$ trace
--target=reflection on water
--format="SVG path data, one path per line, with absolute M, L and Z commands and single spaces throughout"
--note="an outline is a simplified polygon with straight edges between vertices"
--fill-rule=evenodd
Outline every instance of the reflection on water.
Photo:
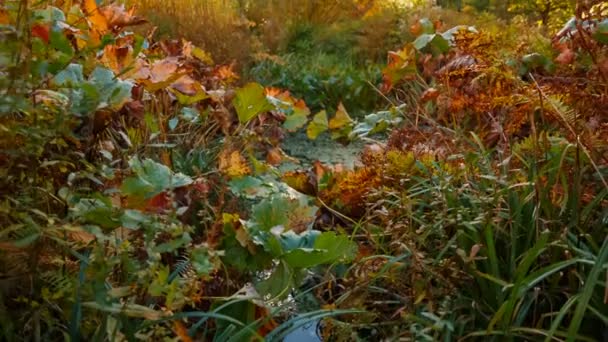
M 317 333 L 318 322 L 311 322 L 300 327 L 286 336 L 283 342 L 323 342 L 320 338 Z

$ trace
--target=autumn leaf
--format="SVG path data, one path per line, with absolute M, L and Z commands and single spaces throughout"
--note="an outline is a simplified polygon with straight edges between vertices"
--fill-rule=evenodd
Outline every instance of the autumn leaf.
M 173 320 L 173 325 L 175 334 L 177 335 L 182 342 L 191 342 L 193 341 L 191 337 L 190 337 L 186 328 L 183 323 L 177 320 L 175 320 L 174 322 Z
M 217 67 L 214 72 L 214 76 L 223 81 L 227 83 L 231 83 L 239 79 L 239 78 L 238 74 L 234 72 L 233 68 L 235 68 L 233 64 L 229 65 L 222 65 Z
M 283 160 L 283 154 L 281 149 L 279 148 L 273 148 L 268 151 L 266 158 L 266 161 L 271 165 L 276 165 L 280 164 Z
M 559 55 L 555 58 L 555 62 L 565 65 L 571 64 L 575 59 L 576 55 L 575 54 L 572 50 L 568 48 L 564 48 Z
M 47 44 L 49 43 L 50 39 L 50 29 L 49 25 L 38 24 L 34 24 L 36 25 L 33 25 L 31 30 L 33 38 L 34 37 L 35 37 L 39 38 Z
M 400 81 L 406 79 L 414 79 L 417 73 L 416 58 L 416 50 L 412 44 L 409 44 L 400 50 L 395 52 L 391 51 L 388 55 L 388 64 L 383 70 L 383 81 L 382 90 L 386 92 L 393 88 L 392 87 Z
M 307 128 L 307 136 L 311 139 L 315 140 L 318 136 L 329 128 L 329 122 L 328 124 L 327 114 L 325 110 L 323 110 L 316 114 L 313 119 L 309 124 Z
M 235 99 L 232 101 L 237 113 L 240 123 L 246 123 L 260 114 L 273 109 L 273 107 L 264 94 L 264 88 L 259 84 L 252 82 L 237 90 Z
M 107 6 L 106 6 L 101 9 L 101 14 L 105 17 L 108 27 L 114 29 L 120 29 L 129 26 L 133 26 L 142 24 L 147 22 L 145 19 L 134 15 L 135 11 L 135 8 L 131 8 L 127 10 L 124 5 L 112 4 Z
M 83 0 L 83 9 L 89 23 L 89 25 L 93 34 L 91 38 L 91 43 L 95 44 L 99 44 L 102 36 L 109 30 L 109 26 L 105 16 L 100 11 L 95 0 Z
M 251 173 L 251 170 L 247 163 L 245 158 L 241 154 L 240 152 L 236 150 L 224 149 L 219 155 L 219 164 L 218 166 L 220 171 L 227 176 L 232 178 L 245 176 Z
M 10 22 L 10 18 L 8 12 L 8 11 L 3 8 L 0 8 L 0 25 L 8 25 Z
M 293 110 L 290 114 L 286 116 L 285 122 L 284 122 L 282 127 L 291 132 L 294 132 L 299 129 L 303 127 L 306 123 L 310 114 L 310 110 L 302 100 L 297 100 L 293 106 Z
M 351 123 L 352 123 L 352 120 L 348 114 L 342 103 L 339 103 L 337 112 L 336 113 L 334 117 L 330 120 L 328 125 L 329 129 L 334 130 L 340 129 L 346 126 Z
M 104 66 L 108 67 L 111 70 L 116 74 L 122 74 L 125 69 L 130 66 L 134 63 L 133 50 L 132 46 L 130 44 L 126 44 L 121 46 L 113 45 L 108 45 L 104 47 L 104 51 L 100 58 L 100 60 Z
M 425 103 L 430 101 L 434 101 L 440 94 L 438 90 L 434 88 L 429 88 L 423 92 L 421 96 L 421 102 Z
M 306 171 L 294 171 L 290 172 L 286 172 L 281 178 L 282 181 L 295 190 L 304 194 L 311 196 L 316 196 L 317 192 L 317 180 L 314 173 Z

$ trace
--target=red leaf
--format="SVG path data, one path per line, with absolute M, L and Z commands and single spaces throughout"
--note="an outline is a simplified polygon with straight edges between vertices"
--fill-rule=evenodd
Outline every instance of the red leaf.
M 50 39 L 50 30 L 49 26 L 40 24 L 36 24 L 32 27 L 31 31 L 33 37 L 37 37 L 44 41 L 47 45 L 49 43 Z
M 146 204 L 144 209 L 148 212 L 152 212 L 161 213 L 167 210 L 171 207 L 171 201 L 170 196 L 165 192 L 163 192 L 151 198 Z

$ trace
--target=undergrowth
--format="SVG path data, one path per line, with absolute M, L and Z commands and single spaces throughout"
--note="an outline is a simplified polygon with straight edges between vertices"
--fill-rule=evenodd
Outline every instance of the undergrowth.
M 246 39 L 273 7 L 254 1 L 227 8 L 226 17 L 215 16 L 220 2 L 171 2 L 172 6 L 198 6 L 190 21 L 166 22 L 183 30 L 200 21 L 197 10 L 216 20 L 225 45 L 213 47 L 214 38 L 203 37 L 197 43 L 129 32 L 147 20 L 117 3 L 100 7 L 95 0 L 34 2 L 19 0 L 0 4 L 0 225 L 0 332 L 3 340 L 148 340 L 279 341 L 303 325 L 316 324 L 325 341 L 378 340 L 496 340 L 595 341 L 604 339 L 608 318 L 606 278 L 608 261 L 607 64 L 607 9 L 600 1 L 580 3 L 564 28 L 551 37 L 531 29 L 524 37 L 512 38 L 527 27 L 526 21 L 495 22 L 481 18 L 483 25 L 454 27 L 443 21 L 418 15 L 389 21 L 386 31 L 407 32 L 395 40 L 384 65 L 377 64 L 378 47 L 369 51 L 359 34 L 388 9 L 371 1 L 326 2 L 320 7 L 277 5 L 294 23 L 283 39 L 267 41 L 250 73 L 274 88 L 242 80 L 231 59 L 251 55 L 250 47 L 260 43 Z M 357 139 L 372 142 L 375 133 L 388 132 L 388 140 L 367 145 L 355 169 L 315 162 L 311 168 L 282 173 L 277 166 L 293 159 L 280 148 L 284 136 L 302 130 L 313 140 L 323 133 L 344 144 Z M 339 26 L 322 21 L 315 11 L 325 11 Z M 243 51 L 231 51 L 230 44 L 242 44 Z M 160 4 L 145 2 L 148 13 Z

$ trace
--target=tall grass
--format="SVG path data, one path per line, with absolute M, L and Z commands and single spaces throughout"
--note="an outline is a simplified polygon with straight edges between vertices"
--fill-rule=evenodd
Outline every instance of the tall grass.
M 252 42 L 250 23 L 245 19 L 237 1 L 211 0 L 126 0 L 128 4 L 136 6 L 139 13 L 148 19 L 152 25 L 157 27 L 158 35 L 165 38 L 170 38 L 182 37 L 192 41 L 204 49 L 210 52 L 216 60 L 225 61 L 235 60 L 242 61 L 246 60 L 250 54 Z

